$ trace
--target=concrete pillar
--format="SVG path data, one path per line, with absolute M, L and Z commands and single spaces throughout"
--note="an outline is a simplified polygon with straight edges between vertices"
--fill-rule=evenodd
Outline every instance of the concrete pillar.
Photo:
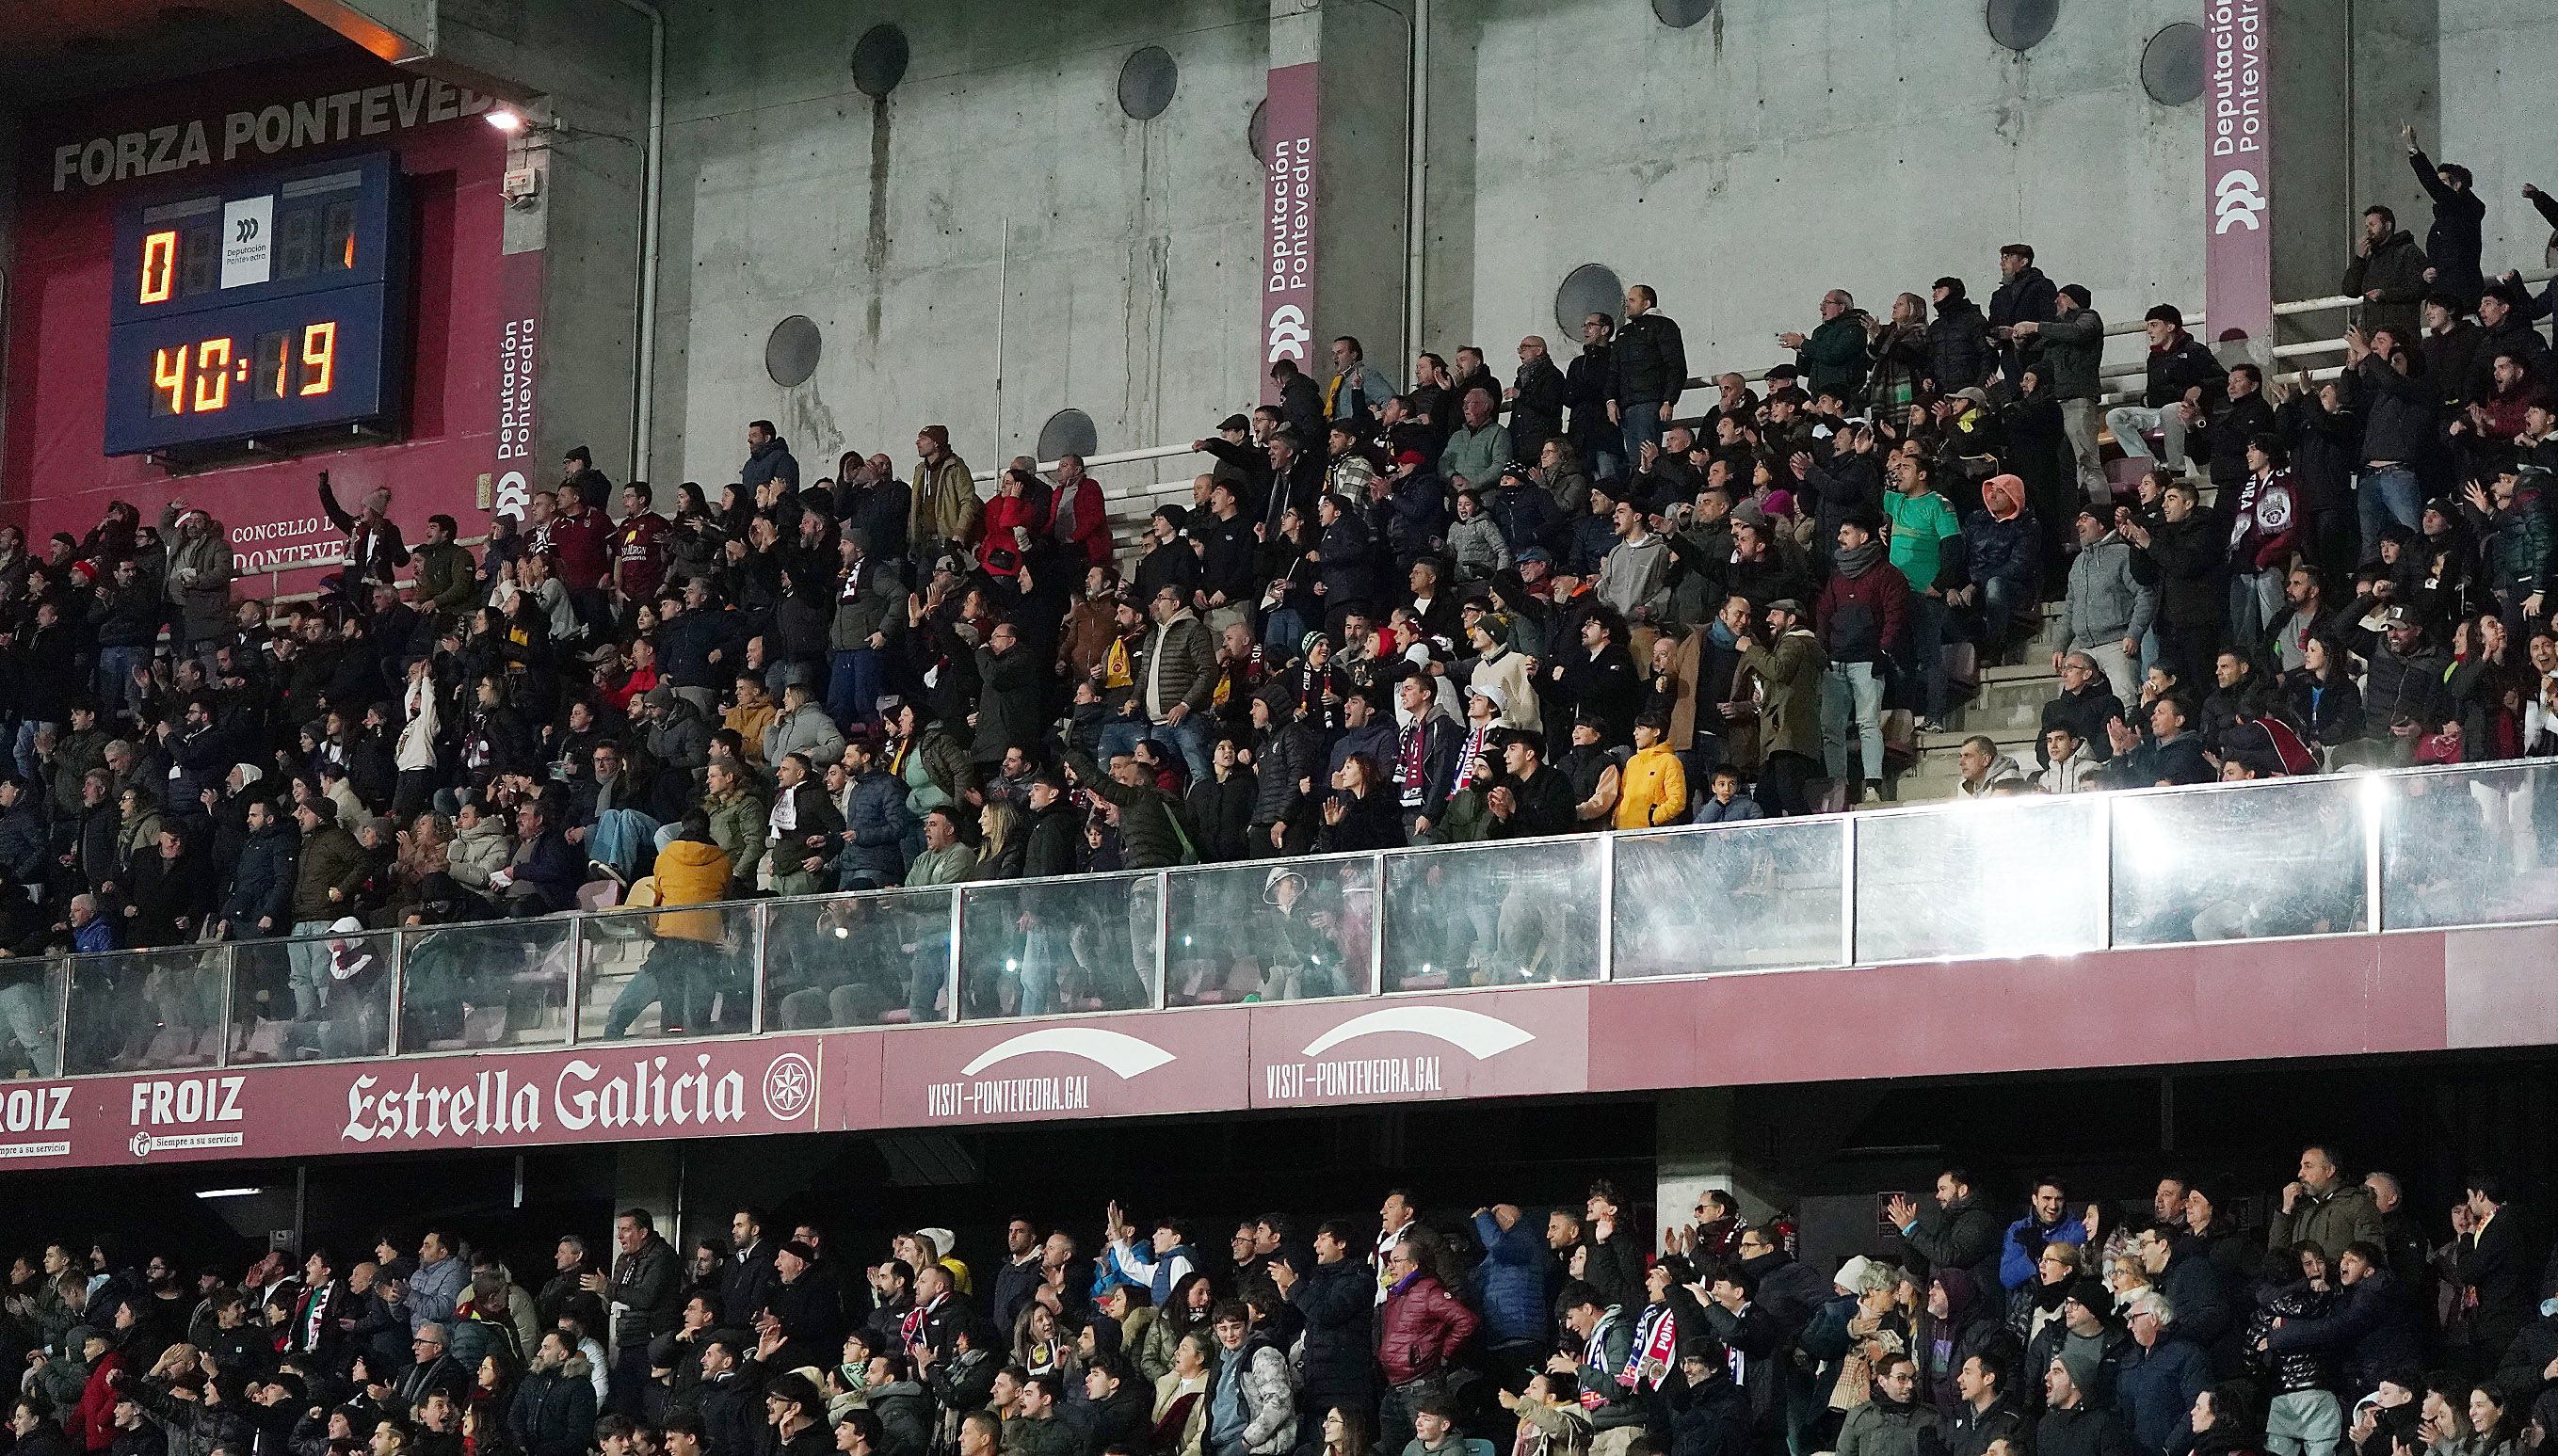
M 1725 1088 L 1670 1090 L 1659 1095 L 1655 1117 L 1655 1224 L 1664 1227 L 1696 1223 L 1693 1209 L 1706 1189 L 1719 1189 L 1736 1195 L 1744 1221 L 1755 1223 L 1768 1219 L 1783 1202 L 1786 1194 L 1764 1171 L 1743 1167 L 1738 1155 L 1741 1139 L 1739 1101 L 1736 1090 Z
M 1366 0 L 1272 0 L 1268 65 L 1273 73 L 1309 64 L 1316 66 L 1314 151 L 1315 163 L 1311 331 L 1300 366 L 1320 381 L 1330 375 L 1329 340 L 1340 333 L 1359 336 L 1372 363 L 1399 378 L 1394 355 L 1402 336 L 1406 291 L 1406 201 L 1409 192 L 1408 111 L 1409 26 L 1403 13 Z M 1282 129 L 1273 122 L 1274 146 Z

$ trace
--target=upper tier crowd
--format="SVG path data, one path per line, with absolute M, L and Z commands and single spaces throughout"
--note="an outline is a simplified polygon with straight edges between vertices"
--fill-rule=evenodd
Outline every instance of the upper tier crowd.
M 1420 355 L 1399 387 L 1341 336 L 1321 377 L 1284 358 L 1270 369 L 1274 398 L 1194 443 L 1209 467 L 1124 551 L 1082 461 L 1013 462 L 985 497 L 939 425 L 919 432 L 913 468 L 851 451 L 815 480 L 761 420 L 728 486 L 613 484 L 576 449 L 522 516 L 492 516 L 476 549 L 440 514 L 415 545 L 381 489 L 348 507 L 321 476 L 319 501 L 346 547 L 316 602 L 237 601 L 226 527 L 175 498 L 151 525 L 128 503 L 35 555 L 0 525 L 0 705 L 15 771 L 0 779 L 0 950 L 106 951 L 551 913 L 645 879 L 663 904 L 1753 819 L 1882 796 L 1914 734 L 1942 725 L 1980 664 L 2012 658 L 2061 602 L 2061 681 L 2031 766 L 1974 737 L 1959 753 L 1964 794 L 2052 791 L 2309 772 L 2344 763 L 2477 762 L 2558 751 L 2558 640 L 2550 634 L 2558 414 L 2543 386 L 2551 297 L 2480 271 L 2480 202 L 2463 168 L 2433 163 L 2408 142 L 2435 215 L 2423 246 L 2374 206 L 2345 276 L 2360 304 L 2342 372 L 2282 381 L 2221 357 L 2156 305 L 2141 403 L 2100 410 L 2101 319 L 2085 286 L 2052 282 L 2025 243 L 2002 247 L 1986 309 L 1951 275 L 1871 315 L 1840 289 L 1760 385 L 1725 372 L 1700 420 L 1678 414 L 1691 362 L 1649 286 L 1586 320 L 1568 362 L 1529 335 L 1505 384 L 1476 347 Z M 30 969 L 0 973 L 0 1024 L 44 1070 L 50 994 Z M 280 971 L 301 1019 L 325 1007 L 340 969 L 315 949 Z

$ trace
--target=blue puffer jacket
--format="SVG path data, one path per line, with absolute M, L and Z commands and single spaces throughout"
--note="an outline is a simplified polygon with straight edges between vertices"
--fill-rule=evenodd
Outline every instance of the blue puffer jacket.
M 2008 1226 L 2002 1245 L 2000 1271 L 2002 1286 L 2011 1291 L 2025 1287 L 2039 1277 L 2037 1263 L 2043 1248 L 2051 1244 L 2083 1245 L 2086 1235 L 2084 1221 L 2065 1217 L 2059 1225 L 2049 1229 L 2042 1229 L 2030 1214 Z
M 1475 1228 L 1487 1255 L 1474 1273 L 1476 1304 L 1483 1314 L 1485 1343 L 1493 1346 L 1541 1341 L 1551 1328 L 1545 1282 L 1546 1254 L 1522 1221 L 1503 1232 L 1490 1211 L 1475 1214 Z
M 2036 525 L 2031 516 L 2022 512 L 2001 522 L 1985 509 L 1969 515 L 1962 524 L 1971 580 L 1978 584 L 1995 578 L 2007 580 L 2022 593 L 2034 590 L 2039 583 L 2040 567 Z
M 855 839 L 841 851 L 837 867 L 844 872 L 868 871 L 890 885 L 902 881 L 906 867 L 900 845 L 915 820 L 906 807 L 907 785 L 895 775 L 875 772 L 858 779 L 851 788 L 845 814 L 847 828 Z

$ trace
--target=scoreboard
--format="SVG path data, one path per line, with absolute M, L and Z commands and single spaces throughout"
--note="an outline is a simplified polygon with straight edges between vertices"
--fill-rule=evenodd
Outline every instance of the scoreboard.
M 112 252 L 104 452 L 108 456 L 183 450 L 218 453 L 219 447 L 325 427 L 368 424 L 394 428 L 405 413 L 412 221 L 397 161 L 386 152 L 235 180 L 188 197 L 135 203 L 117 215 Z

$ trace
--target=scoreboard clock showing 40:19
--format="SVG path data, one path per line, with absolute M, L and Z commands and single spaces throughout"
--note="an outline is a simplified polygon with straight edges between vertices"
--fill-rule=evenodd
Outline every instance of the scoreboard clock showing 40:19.
M 254 440 L 262 444 L 341 426 L 396 430 L 406 410 L 412 219 L 396 159 L 380 153 L 238 179 L 205 192 L 130 204 L 116 219 L 103 453 L 214 458 Z

